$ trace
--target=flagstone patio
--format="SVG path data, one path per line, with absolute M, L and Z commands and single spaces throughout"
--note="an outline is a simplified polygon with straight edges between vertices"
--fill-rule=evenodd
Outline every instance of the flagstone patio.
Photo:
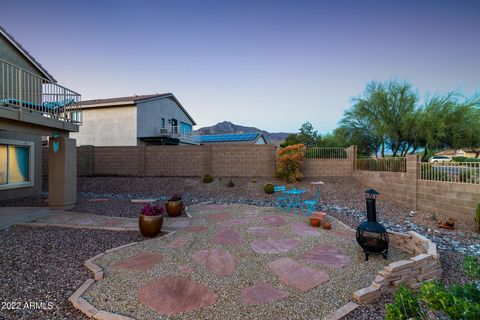
M 104 272 L 104 278 L 90 286 L 81 297 L 98 309 L 138 319 L 154 319 L 163 318 L 188 319 L 320 319 L 352 300 L 352 293 L 369 285 L 379 270 L 391 262 L 408 257 L 402 252 L 391 248 L 388 260 L 373 256 L 368 262 L 364 261 L 364 254 L 353 237 L 352 231 L 334 219 L 330 219 L 333 225 L 330 231 L 310 227 L 306 217 L 269 208 L 237 205 L 196 205 L 187 211 L 193 218 L 174 219 L 176 234 L 142 242 L 107 253 L 94 261 Z

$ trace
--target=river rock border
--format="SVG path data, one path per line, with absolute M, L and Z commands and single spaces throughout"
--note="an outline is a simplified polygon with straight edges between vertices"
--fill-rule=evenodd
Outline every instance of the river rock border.
M 402 260 L 391 263 L 382 270 L 380 270 L 370 286 L 354 292 L 353 297 L 359 304 L 363 304 L 370 303 L 380 297 L 380 295 L 386 292 L 394 292 L 401 283 L 412 289 L 418 289 L 423 281 L 439 279 L 443 271 L 441 265 L 438 254 L 436 244 L 427 238 L 411 230 L 406 234 L 396 232 L 392 231 L 388 231 L 390 245 L 410 254 L 418 254 L 408 260 Z

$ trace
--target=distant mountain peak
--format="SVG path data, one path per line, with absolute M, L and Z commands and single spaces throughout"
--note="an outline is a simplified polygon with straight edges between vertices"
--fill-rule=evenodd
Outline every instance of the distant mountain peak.
M 195 131 L 202 135 L 222 134 L 233 133 L 263 133 L 264 137 L 270 142 L 276 144 L 276 145 L 282 143 L 290 133 L 281 132 L 277 133 L 270 133 L 267 131 L 259 129 L 255 127 L 251 127 L 239 125 L 235 124 L 230 121 L 222 121 L 212 126 L 199 128 Z

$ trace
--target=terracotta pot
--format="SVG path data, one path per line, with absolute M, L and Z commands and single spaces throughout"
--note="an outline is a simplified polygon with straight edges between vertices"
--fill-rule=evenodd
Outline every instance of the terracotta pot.
M 312 217 L 311 219 L 310 217 L 310 222 L 312 227 L 319 227 L 321 223 L 321 220 L 320 219 L 316 217 Z
M 139 228 L 142 235 L 146 237 L 155 237 L 161 230 L 163 223 L 163 216 L 148 216 L 141 214 L 140 213 L 139 222 Z
M 325 222 L 323 225 L 323 229 L 328 230 L 332 229 L 331 228 L 331 223 Z
M 183 211 L 184 206 L 183 205 L 183 201 L 181 200 L 177 200 L 179 201 L 166 201 L 165 206 L 166 206 L 166 210 L 169 217 L 177 217 L 181 215 Z

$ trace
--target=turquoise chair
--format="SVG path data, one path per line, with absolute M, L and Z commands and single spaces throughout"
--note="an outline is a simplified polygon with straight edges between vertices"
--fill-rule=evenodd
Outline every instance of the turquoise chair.
M 274 186 L 275 202 L 275 204 L 277 208 L 281 208 L 282 206 L 286 206 L 288 200 L 288 196 L 284 195 L 283 192 L 286 191 L 286 187 L 284 186 Z
M 302 207 L 306 209 L 305 216 L 307 216 L 314 212 L 319 201 L 320 197 L 320 192 L 318 189 L 314 198 L 314 199 L 309 200 L 305 200 L 299 205 Z

